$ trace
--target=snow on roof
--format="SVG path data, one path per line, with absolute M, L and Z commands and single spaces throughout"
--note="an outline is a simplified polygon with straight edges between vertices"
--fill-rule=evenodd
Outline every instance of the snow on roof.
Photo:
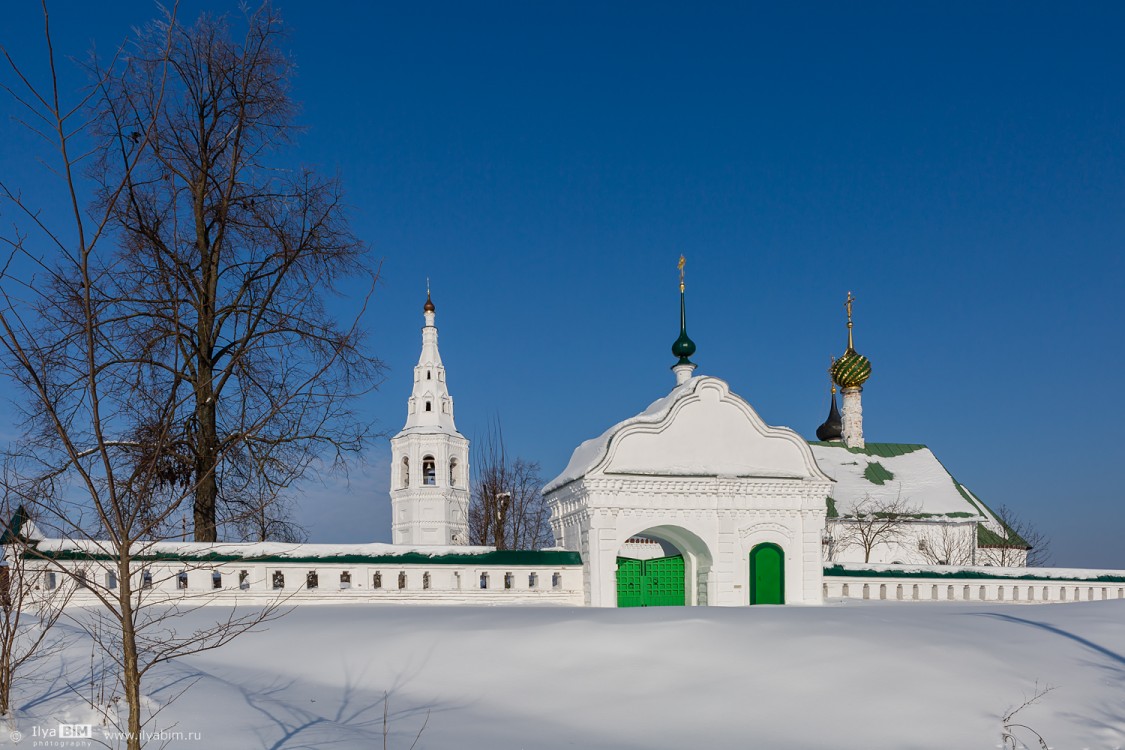
M 900 500 L 912 513 L 978 520 L 987 514 L 954 479 L 925 445 L 870 443 L 863 449 L 846 448 L 842 443 L 811 443 L 812 451 L 822 470 L 835 481 L 830 494 L 840 516 L 853 515 L 857 505 L 869 500 L 872 511 Z
M 693 390 L 696 384 L 701 380 L 701 375 L 689 379 L 674 389 L 667 395 L 653 402 L 642 412 L 611 427 L 595 438 L 583 442 L 575 449 L 569 462 L 563 472 L 544 487 L 544 493 L 548 493 L 584 476 L 596 466 L 605 455 L 612 437 L 622 429 L 632 424 L 645 423 L 656 423 L 663 419 L 678 399 L 683 395 Z

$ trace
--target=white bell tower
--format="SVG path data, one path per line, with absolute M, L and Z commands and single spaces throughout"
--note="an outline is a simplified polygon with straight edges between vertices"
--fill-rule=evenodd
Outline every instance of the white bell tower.
M 453 400 L 448 391 L 445 370 L 438 350 L 435 308 L 428 291 L 424 311 L 425 325 L 422 329 L 422 350 L 414 375 L 413 390 L 408 402 L 408 413 L 405 427 L 392 438 L 391 488 L 393 543 L 403 545 L 468 545 L 469 465 L 469 441 L 457 431 L 454 421 Z

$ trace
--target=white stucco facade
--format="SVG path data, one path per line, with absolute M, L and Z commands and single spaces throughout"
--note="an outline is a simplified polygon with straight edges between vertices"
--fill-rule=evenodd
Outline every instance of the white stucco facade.
M 711 377 L 690 377 L 640 415 L 615 426 L 601 436 L 578 447 L 565 472 L 545 487 L 557 544 L 582 555 L 587 605 L 616 606 L 616 560 L 631 537 L 653 537 L 673 546 L 685 556 L 686 604 L 739 606 L 749 604 L 749 554 L 760 544 L 775 544 L 783 550 L 785 602 L 820 603 L 823 568 L 821 550 L 830 480 L 818 467 L 807 442 L 790 429 L 767 426 L 748 403 L 730 391 L 725 381 Z

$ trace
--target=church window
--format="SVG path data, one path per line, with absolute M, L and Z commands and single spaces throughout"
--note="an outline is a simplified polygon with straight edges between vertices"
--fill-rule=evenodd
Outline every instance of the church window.
M 186 590 L 188 587 L 188 575 L 186 571 L 180 571 L 177 575 L 177 588 L 181 590 Z
M 431 486 L 436 484 L 436 463 L 433 456 L 427 456 L 423 458 L 423 484 Z
M 402 460 L 401 470 L 400 485 L 403 489 L 409 486 L 409 457 L 404 456 Z
M 557 589 L 561 588 L 562 583 L 562 579 L 561 574 L 556 572 L 552 577 L 552 588 Z
M 480 589 L 488 589 L 489 585 L 489 576 L 486 572 L 481 574 L 480 579 Z
M 528 588 L 532 589 L 536 589 L 538 586 L 538 574 L 533 572 L 529 574 Z
M 47 590 L 54 590 L 57 586 L 57 580 L 55 572 L 48 572 L 44 574 L 44 585 Z
M 431 401 L 427 400 L 425 403 L 425 411 L 429 412 L 432 411 L 432 405 Z
M 504 589 L 510 589 L 513 587 L 514 575 L 510 572 L 506 572 L 504 578 Z
M 222 589 L 222 576 L 221 572 L 217 571 L 212 571 L 212 589 Z
M 373 588 L 378 589 L 382 589 L 382 577 L 381 572 L 375 572 L 373 579 Z
M 117 576 L 115 572 L 111 571 L 107 571 L 105 576 L 106 580 L 106 587 L 110 589 L 115 589 L 117 586 Z
M 428 381 L 432 379 L 432 374 L 430 370 L 427 370 L 426 376 Z
M 450 461 L 450 486 L 456 486 L 457 483 L 456 478 L 457 472 L 458 462 L 456 458 L 452 458 Z
M 423 589 L 427 590 L 431 588 L 431 576 L 429 572 L 425 572 L 423 575 Z
M 239 583 L 239 588 L 243 590 L 249 589 L 250 585 L 249 580 L 249 574 L 248 570 L 241 570 L 238 577 Z
M 152 588 L 153 584 L 153 580 L 151 572 L 152 571 L 146 570 L 142 573 L 142 589 L 148 589 Z
M 306 578 L 306 589 L 317 589 L 319 585 L 319 577 L 316 571 L 308 571 Z
M 398 588 L 401 590 L 406 589 L 407 585 L 407 574 L 403 571 L 398 574 Z
M 349 589 L 351 586 L 351 575 L 349 571 L 345 571 L 340 573 L 340 589 Z
M 278 570 L 273 573 L 272 580 L 272 588 L 276 590 L 283 589 L 285 584 L 284 575 L 282 571 Z

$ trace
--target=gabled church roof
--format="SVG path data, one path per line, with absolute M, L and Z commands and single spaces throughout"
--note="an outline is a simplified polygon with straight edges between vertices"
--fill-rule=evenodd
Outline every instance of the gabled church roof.
M 891 443 L 867 443 L 864 448 L 849 448 L 838 442 L 812 442 L 811 447 L 819 465 L 835 482 L 830 495 L 839 516 L 855 515 L 857 505 L 867 503 L 868 511 L 900 500 L 917 517 L 940 517 L 965 520 L 995 520 L 987 508 L 951 476 L 926 445 Z

